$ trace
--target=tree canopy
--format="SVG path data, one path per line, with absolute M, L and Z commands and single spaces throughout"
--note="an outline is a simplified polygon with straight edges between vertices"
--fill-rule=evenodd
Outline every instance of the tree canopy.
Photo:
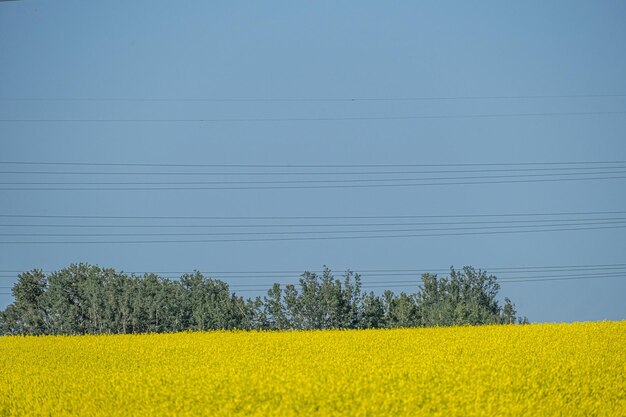
M 0 313 L 0 334 L 79 334 L 167 332 L 220 329 L 275 330 L 344 329 L 527 323 L 527 318 L 518 318 L 514 304 L 507 298 L 500 304 L 497 298 L 500 287 L 495 276 L 468 266 L 458 270 L 451 268 L 447 278 L 425 272 L 415 284 L 416 293 L 385 291 L 381 294 L 363 291 L 361 275 L 348 270 L 339 279 L 326 267 L 322 273 L 303 272 L 297 285 L 274 283 L 264 297 L 245 298 L 231 291 L 226 282 L 208 277 L 198 271 L 173 280 L 153 274 L 136 275 L 82 263 L 72 265 L 47 275 L 37 269 L 19 274 L 12 291 L 15 300 Z

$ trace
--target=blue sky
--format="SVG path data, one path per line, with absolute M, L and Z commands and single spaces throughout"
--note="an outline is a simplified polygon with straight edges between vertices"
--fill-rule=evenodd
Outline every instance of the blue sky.
M 626 161 L 626 114 L 604 114 L 432 119 L 196 122 L 9 122 L 16 119 L 205 119 L 387 117 L 435 115 L 626 112 L 626 40 L 625 2 L 526 2 L 506 5 L 501 2 L 378 3 L 374 2 L 275 2 L 264 4 L 225 2 L 20 2 L 0 3 L 0 96 L 4 98 L 350 98 L 617 95 L 612 97 L 473 99 L 397 101 L 0 101 L 0 161 L 193 164 L 451 164 L 604 161 Z M 130 271 L 218 271 L 319 270 L 324 264 L 337 271 L 377 269 L 435 269 L 466 265 L 484 268 L 534 266 L 617 264 L 626 262 L 625 228 L 579 231 L 349 240 L 155 244 L 0 244 L 0 270 L 57 269 L 74 262 L 88 262 Z M 381 216 L 626 211 L 625 179 L 610 180 L 373 188 L 258 190 L 116 191 L 0 191 L 0 214 L 151 216 Z M 502 289 L 532 321 L 570 321 L 626 318 L 626 277 L 502 284 Z M 61 179 L 45 175 L 0 174 L 2 181 L 52 181 Z M 2 165 L 2 170 L 61 170 L 70 168 Z M 275 280 L 268 277 L 251 281 L 263 288 Z M 103 177 L 75 176 L 72 181 L 108 180 Z M 0 308 L 12 301 L 10 295 L 0 295 Z M 19 223 L 16 219 L 2 218 L 3 224 Z M 41 229 L 20 228 L 21 233 L 37 232 Z M 7 276 L 1 285 L 10 285 L 15 279 Z M 19 229 L 0 227 L 0 234 Z M 396 291 L 412 289 L 388 286 Z

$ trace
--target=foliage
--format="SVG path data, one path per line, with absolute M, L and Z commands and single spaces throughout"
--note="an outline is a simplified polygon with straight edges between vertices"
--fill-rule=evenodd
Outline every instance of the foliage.
M 298 285 L 289 284 L 283 288 L 276 282 L 263 298 L 245 299 L 231 291 L 227 283 L 206 277 L 200 272 L 182 275 L 179 280 L 172 280 L 153 274 L 138 276 L 86 264 L 74 264 L 46 276 L 40 269 L 20 274 L 13 290 L 15 301 L 0 314 L 0 332 L 7 334 L 103 334 L 171 332 L 187 330 L 232 329 L 257 329 L 285 330 L 380 328 L 439 326 L 471 324 L 514 323 L 518 321 L 514 304 L 507 297 L 502 308 L 497 301 L 499 286 L 494 276 L 467 266 L 459 271 L 451 268 L 449 277 L 442 278 L 426 273 L 421 278 L 421 286 L 416 282 L 417 292 L 396 294 L 388 290 L 379 295 L 372 292 L 362 292 L 361 276 L 349 270 L 339 279 L 326 267 L 321 274 L 306 271 L 300 276 Z

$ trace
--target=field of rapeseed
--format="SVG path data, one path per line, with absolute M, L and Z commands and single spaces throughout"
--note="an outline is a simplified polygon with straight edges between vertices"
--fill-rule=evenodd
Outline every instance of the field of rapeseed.
M 88 336 L 0 337 L 0 415 L 83 415 L 87 416 L 170 415 L 271 415 L 446 416 L 498 415 L 503 416 L 626 416 L 626 321 L 555 325 L 499 326 L 348 331 L 264 332 L 216 332 L 140 335 Z

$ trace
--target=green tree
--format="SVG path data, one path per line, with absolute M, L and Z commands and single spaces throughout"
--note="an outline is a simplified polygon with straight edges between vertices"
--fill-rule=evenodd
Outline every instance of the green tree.
M 286 329 L 290 328 L 291 326 L 286 314 L 286 305 L 284 305 L 281 288 L 279 283 L 274 283 L 272 287 L 267 291 L 267 295 L 264 299 L 263 304 L 263 308 L 267 323 L 268 328 L 273 330 Z
M 295 285 L 291 284 L 285 285 L 284 296 L 284 308 L 286 321 L 288 326 L 283 329 L 303 329 L 305 324 L 304 323 L 301 298 Z
M 330 312 L 327 313 L 323 307 L 322 289 L 316 273 L 304 272 L 299 280 L 300 286 L 300 304 L 303 326 L 306 329 L 322 329 L 325 321 L 325 315 L 330 315 Z M 328 275 L 324 278 L 329 281 L 331 279 Z M 330 281 L 325 284 L 330 286 Z
M 515 306 L 508 297 L 505 297 L 505 303 L 502 309 L 501 322 L 505 324 L 514 324 L 516 321 L 516 311 Z
M 256 297 L 253 299 L 249 299 L 245 300 L 245 310 L 248 317 L 248 323 L 240 327 L 242 328 L 255 330 L 270 329 L 270 322 L 268 317 L 264 308 L 264 300 L 260 297 Z M 244 299 L 240 297 L 242 301 Z
M 527 317 L 516 317 L 517 311 L 510 299 L 504 298 L 504 305 L 500 307 L 496 298 L 500 288 L 495 277 L 470 267 L 457 271 L 452 267 L 448 278 L 426 273 L 422 275 L 422 284 L 416 294 L 401 292 L 398 296 L 388 289 L 380 296 L 372 292 L 362 294 L 360 275 L 347 270 L 342 279 L 335 278 L 331 270 L 325 266 L 321 275 L 307 271 L 301 275 L 298 285 L 288 284 L 283 290 L 277 282 L 268 291 L 266 296 L 247 299 L 232 292 L 225 282 L 205 277 L 199 272 L 184 275 L 178 280 L 172 280 L 153 274 L 135 276 L 87 264 L 73 264 L 46 277 L 40 269 L 20 274 L 12 290 L 15 300 L 0 315 L 0 334 L 62 334 L 164 332 L 188 330 L 234 329 L 314 329 L 399 327 L 501 323 L 528 323 Z
M 487 275 L 485 271 L 479 270 L 466 266 L 460 272 L 451 267 L 450 278 L 438 278 L 437 275 L 426 274 L 422 275 L 422 285 L 417 295 L 418 314 L 421 324 L 427 326 L 439 325 L 444 326 L 452 325 L 497 323 L 501 321 L 501 309 L 498 304 L 496 297 L 500 288 L 495 276 Z
M 363 295 L 361 303 L 362 307 L 358 326 L 362 328 L 379 328 L 385 326 L 385 305 L 382 299 L 374 294 L 375 293 L 371 291 Z
M 31 271 L 19 274 L 17 283 L 13 286 L 12 291 L 15 301 L 7 307 L 3 315 L 2 320 L 3 333 L 10 334 L 26 334 L 37 335 L 46 333 L 48 325 L 48 315 L 45 303 L 45 294 L 47 286 L 47 280 L 45 275 L 42 270 L 35 269 Z
M 361 288 L 362 288 L 360 273 L 354 274 L 352 271 L 348 270 L 344 276 L 343 293 L 342 299 L 344 300 L 345 310 L 343 313 L 343 319 L 340 327 L 345 328 L 356 328 L 360 327 L 360 323 L 363 312 Z
M 89 306 L 87 298 L 84 296 L 87 291 L 86 279 L 89 272 L 90 266 L 85 264 L 73 264 L 68 267 L 52 273 L 48 278 L 48 289 L 46 294 L 47 304 L 49 311 L 49 321 L 50 331 L 55 334 L 82 334 L 86 333 L 89 327 Z

